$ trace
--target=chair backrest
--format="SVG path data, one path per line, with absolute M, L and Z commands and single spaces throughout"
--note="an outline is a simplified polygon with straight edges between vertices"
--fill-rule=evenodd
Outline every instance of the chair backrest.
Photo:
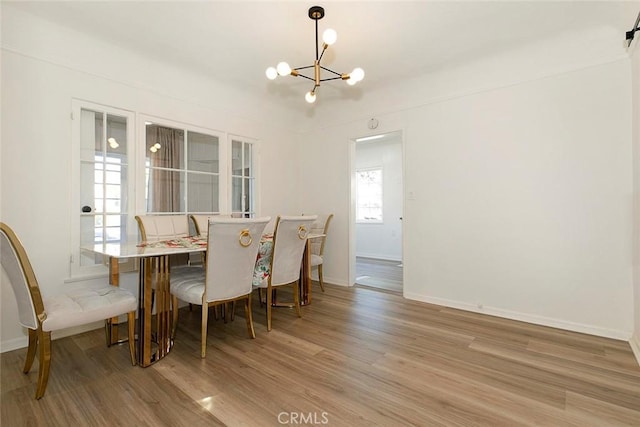
M 318 215 L 316 221 L 312 224 L 310 234 L 324 234 L 325 236 L 321 238 L 310 239 L 310 249 L 311 253 L 317 255 L 322 256 L 324 252 L 325 243 L 330 223 L 334 215 L 332 214 L 327 214 L 323 215 Z
M 263 231 L 270 220 L 270 217 L 256 218 L 227 218 L 214 216 L 208 221 L 208 241 L 206 263 L 206 284 L 204 296 L 208 302 L 230 299 L 251 293 L 253 276 L 256 260 Z
M 156 241 L 175 239 L 189 236 L 189 224 L 187 215 L 137 215 L 135 218 L 139 226 L 140 235 L 142 240 L 151 242 Z
M 310 232 L 312 223 L 317 219 L 317 216 L 279 216 L 276 222 L 273 239 L 273 253 L 271 261 L 270 274 L 269 279 L 272 286 L 292 283 L 300 278 L 300 268 L 307 240 L 307 236 Z
M 18 305 L 19 323 L 24 327 L 36 330 L 39 326 L 39 318 L 41 323 L 46 317 L 43 301 L 35 275 L 25 250 L 23 246 L 11 228 L 0 221 L 0 259 L 2 267 L 5 271 L 14 291 Z
M 231 218 L 231 215 L 213 214 L 190 214 L 189 217 L 193 224 L 196 235 L 206 238 L 208 234 L 208 222 L 210 218 Z

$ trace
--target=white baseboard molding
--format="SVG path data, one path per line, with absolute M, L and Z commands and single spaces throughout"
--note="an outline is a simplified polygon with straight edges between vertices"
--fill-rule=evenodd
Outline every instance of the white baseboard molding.
M 349 283 L 341 279 L 325 276 L 324 277 L 324 283 L 328 283 L 334 285 L 348 287 L 350 286 Z M 313 280 L 317 280 L 317 275 L 313 277 Z
M 404 297 L 410 299 L 457 309 L 484 314 L 545 326 L 592 335 L 620 340 L 629 342 L 631 335 L 631 331 L 626 331 L 603 328 L 596 326 L 577 323 L 558 319 L 506 310 L 498 308 L 484 306 L 483 308 L 479 308 L 475 305 L 469 303 L 456 301 L 410 293 L 405 291 Z
M 629 343 L 639 366 L 640 366 L 640 331 L 636 331 L 636 333 L 632 335 L 629 341 Z
M 91 324 L 87 324 L 79 327 L 70 328 L 52 332 L 52 340 L 56 340 L 62 338 L 78 334 L 97 329 L 104 328 L 104 322 L 100 321 Z M 25 328 L 25 336 L 0 342 L 0 353 L 11 351 L 28 347 L 28 336 Z

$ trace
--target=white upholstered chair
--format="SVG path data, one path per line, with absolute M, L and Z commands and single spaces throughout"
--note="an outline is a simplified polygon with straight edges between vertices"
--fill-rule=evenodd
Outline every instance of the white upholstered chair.
M 205 270 L 207 275 L 202 279 L 185 279 L 172 282 L 171 289 L 174 307 L 178 307 L 178 300 L 202 306 L 201 343 L 201 357 L 205 358 L 208 316 L 208 307 L 224 304 L 241 300 L 245 300 L 245 314 L 248 332 L 251 338 L 255 338 L 251 309 L 252 280 L 261 237 L 270 217 L 245 219 L 224 218 L 212 217 L 208 222 L 208 244 Z M 173 310 L 173 326 L 175 331 L 178 320 L 178 310 Z
M 51 357 L 51 331 L 69 328 L 109 319 L 124 314 L 128 315 L 128 335 L 131 364 L 136 365 L 135 348 L 135 313 L 137 306 L 137 299 L 132 293 L 109 284 L 98 287 L 79 287 L 59 295 L 43 298 L 33 269 L 23 246 L 11 228 L 0 221 L 0 260 L 14 291 L 18 305 L 19 323 L 28 330 L 28 348 L 23 373 L 29 373 L 38 347 L 39 371 L 35 398 L 39 399 L 44 395 L 48 381 Z
M 318 215 L 316 221 L 312 224 L 311 231 L 312 234 L 324 234 L 323 237 L 314 238 L 309 240 L 311 256 L 310 257 L 310 264 L 312 269 L 316 267 L 318 274 L 318 280 L 322 291 L 324 292 L 323 270 L 324 252 L 325 244 L 330 223 L 334 215 L 332 213 L 327 215 Z
M 317 216 L 279 216 L 276 221 L 273 237 L 273 247 L 271 255 L 269 272 L 268 276 L 258 283 L 254 283 L 254 288 L 266 289 L 267 330 L 272 331 L 272 290 L 280 286 L 293 285 L 293 292 L 294 304 L 298 317 L 302 317 L 300 308 L 299 285 L 301 270 L 301 265 L 305 249 L 307 237 L 310 231 L 312 223 L 316 220 Z
M 208 231 L 208 222 L 210 218 L 231 218 L 231 215 L 215 214 L 190 214 L 189 217 L 193 224 L 195 231 L 196 235 L 206 238 Z

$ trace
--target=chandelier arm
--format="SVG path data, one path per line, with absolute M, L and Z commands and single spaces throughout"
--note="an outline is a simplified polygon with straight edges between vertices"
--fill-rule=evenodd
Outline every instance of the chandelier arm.
M 300 74 L 296 77 L 301 77 L 315 82 L 315 79 L 304 75 L 302 74 Z
M 320 68 L 326 71 L 334 74 L 340 76 L 343 74 L 339 73 L 327 68 L 320 65 Z
M 342 77 L 333 77 L 329 78 L 321 79 L 320 82 L 322 82 L 326 81 L 342 79 Z
M 306 66 L 294 68 L 292 69 L 297 71 L 311 68 L 314 68 L 314 65 L 308 65 L 310 66 Z
M 320 55 L 318 59 L 318 62 L 320 62 L 328 46 L 326 43 L 324 44 L 323 45 L 323 49 L 321 54 Z

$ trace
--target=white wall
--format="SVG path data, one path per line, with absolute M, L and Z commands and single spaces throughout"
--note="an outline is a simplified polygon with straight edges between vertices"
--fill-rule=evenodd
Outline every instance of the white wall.
M 622 339 L 630 338 L 633 323 L 631 230 L 632 190 L 630 88 L 631 83 L 629 61 L 625 59 L 485 90 L 471 90 L 466 94 L 425 100 L 422 105 L 380 114 L 370 113 L 381 121 L 377 132 L 403 129 L 405 149 L 405 190 L 414 194 L 416 200 L 405 200 L 404 225 L 404 293 L 409 298 Z M 367 116 L 362 116 L 340 125 L 328 126 L 311 136 L 303 151 L 303 172 L 304 186 L 312 196 L 302 200 L 305 209 L 329 205 L 336 214 L 336 232 L 326 248 L 325 275 L 327 282 L 353 283 L 348 259 L 349 238 L 348 231 L 350 178 L 348 173 L 349 139 L 366 133 Z M 330 159 L 344 159 L 330 173 L 320 166 Z M 413 81 L 415 87 L 429 86 L 428 75 L 423 85 Z M 514 68 L 497 72 L 513 73 Z
M 262 169 L 259 176 L 262 199 L 260 214 L 274 216 L 278 214 L 301 212 L 295 195 L 299 193 L 297 161 L 298 143 L 285 120 L 277 121 L 276 117 L 291 117 L 274 107 L 258 108 L 256 101 L 245 102 L 245 94 L 232 92 L 201 76 L 149 60 L 41 20 L 15 12 L 4 4 L 2 11 L 1 118 L 0 219 L 10 225 L 21 239 L 29 255 L 44 294 L 50 294 L 67 285 L 65 281 L 69 276 L 69 255 L 75 242 L 70 241 L 70 218 L 77 211 L 70 204 L 72 188 L 77 184 L 71 175 L 71 99 L 76 98 L 199 126 L 259 139 Z M 1 342 L 3 351 L 26 345 L 25 331 L 18 326 L 15 302 L 9 283 L 3 279 L 1 285 Z
M 637 36 L 630 49 L 632 57 L 632 72 L 633 102 L 632 115 L 633 142 L 634 184 L 634 253 L 633 257 L 634 271 L 634 293 L 633 297 L 634 305 L 634 332 L 630 343 L 637 360 L 640 364 L 640 46 L 639 48 L 640 40 Z
M 356 169 L 378 167 L 383 167 L 383 223 L 356 223 L 356 256 L 401 261 L 402 257 L 402 210 L 403 204 L 402 167 L 402 144 L 401 137 L 399 133 L 396 139 L 382 142 L 372 141 L 361 142 L 356 144 Z

